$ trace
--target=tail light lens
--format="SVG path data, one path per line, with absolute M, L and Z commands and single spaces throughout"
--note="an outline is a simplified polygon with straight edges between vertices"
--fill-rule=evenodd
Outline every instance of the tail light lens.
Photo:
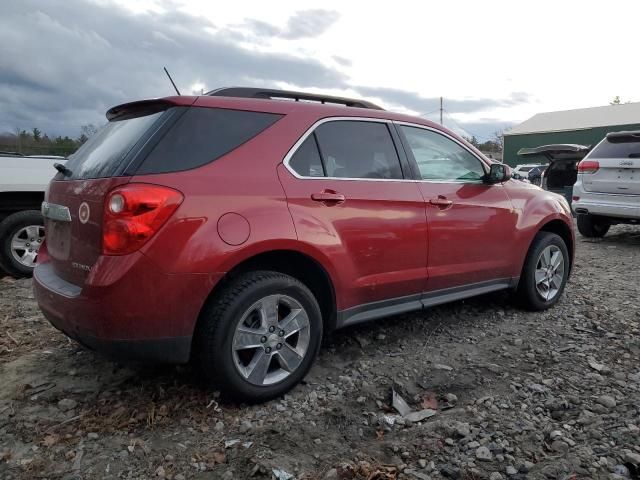
M 103 254 L 108 255 L 122 255 L 131 253 L 142 247 L 160 228 L 176 210 L 183 200 L 183 195 L 176 190 L 167 187 L 147 184 L 134 184 L 119 187 L 109 193 L 105 202 L 103 225 Z
M 578 167 L 578 172 L 581 173 L 593 173 L 597 172 L 600 166 L 598 161 L 590 160 L 583 160 L 579 162 Z

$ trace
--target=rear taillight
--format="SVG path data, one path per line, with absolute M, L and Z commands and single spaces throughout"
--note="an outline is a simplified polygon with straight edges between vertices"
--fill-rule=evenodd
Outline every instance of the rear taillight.
M 174 212 L 183 200 L 183 195 L 179 192 L 168 187 L 146 184 L 134 184 L 119 187 L 109 193 L 105 201 L 103 224 L 103 255 L 122 255 L 134 252 L 140 248 L 153 236 Z
M 578 163 L 578 172 L 581 173 L 586 173 L 588 174 L 597 172 L 600 166 L 598 161 L 590 160 L 583 160 Z

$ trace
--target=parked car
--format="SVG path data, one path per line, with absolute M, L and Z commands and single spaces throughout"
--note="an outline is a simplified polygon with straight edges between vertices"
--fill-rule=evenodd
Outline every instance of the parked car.
M 31 276 L 40 247 L 44 239 L 43 219 L 40 210 L 46 188 L 56 171 L 52 165 L 57 162 L 64 164 L 64 157 L 48 156 L 29 156 L 4 151 L 0 156 L 0 269 L 15 277 Z
M 609 133 L 577 166 L 577 180 L 573 188 L 573 208 L 577 216 L 578 231 L 585 237 L 603 237 L 613 224 L 640 224 L 640 131 L 622 131 Z
M 529 174 L 530 171 L 537 168 L 544 166 L 540 164 L 521 164 L 516 166 L 513 170 L 513 174 L 516 174 L 524 178 L 528 178 Z
M 527 173 L 527 177 L 530 182 L 535 185 L 541 186 L 542 182 L 542 177 L 547 167 L 546 165 L 539 165 L 530 169 Z
M 562 195 L 571 203 L 573 185 L 577 178 L 577 166 L 579 161 L 583 159 L 590 149 L 590 146 L 574 144 L 553 144 L 530 148 L 524 148 L 518 151 L 518 155 L 523 157 L 534 156 L 545 156 L 549 162 L 541 176 L 540 181 L 540 186 L 544 189 Z
M 446 128 L 423 119 L 392 113 L 365 101 L 284 91 L 232 87 L 196 97 L 182 96 L 140 101 L 117 106 L 107 111 L 108 124 L 76 152 L 51 183 L 43 206 L 47 241 L 40 254 L 33 281 L 37 303 L 52 324 L 84 345 L 123 358 L 176 363 L 194 361 L 206 379 L 226 394 L 247 401 L 261 401 L 283 394 L 305 377 L 319 349 L 323 332 L 497 290 L 513 290 L 524 307 L 539 311 L 553 306 L 561 296 L 572 266 L 574 247 L 573 223 L 569 206 L 561 197 L 511 179 L 509 166 L 493 162 Z

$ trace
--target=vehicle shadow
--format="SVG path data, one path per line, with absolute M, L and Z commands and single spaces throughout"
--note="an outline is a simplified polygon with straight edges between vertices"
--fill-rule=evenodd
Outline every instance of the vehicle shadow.
M 611 246 L 634 247 L 640 245 L 640 226 L 635 226 L 619 225 L 617 226 L 613 226 L 605 236 L 601 238 L 591 238 L 583 237 L 579 234 L 577 234 L 577 242 L 600 244 Z

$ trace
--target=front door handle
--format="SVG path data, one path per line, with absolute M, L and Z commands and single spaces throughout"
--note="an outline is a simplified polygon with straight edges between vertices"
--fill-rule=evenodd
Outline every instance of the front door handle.
M 327 204 L 337 204 L 345 202 L 346 198 L 343 194 L 338 193 L 332 190 L 324 190 L 319 193 L 315 193 L 311 194 L 311 200 L 321 202 Z
M 429 199 L 429 203 L 436 206 L 440 209 L 444 210 L 449 208 L 453 205 L 453 201 L 449 200 L 444 196 L 442 195 L 438 195 L 438 197 Z

